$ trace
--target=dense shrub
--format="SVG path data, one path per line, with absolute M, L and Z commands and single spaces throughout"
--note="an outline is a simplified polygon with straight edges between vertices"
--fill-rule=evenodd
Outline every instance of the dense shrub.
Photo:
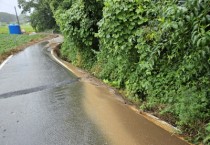
M 32 26 L 35 30 L 40 32 L 41 31 L 52 29 L 56 30 L 57 28 L 57 26 L 55 20 L 53 16 L 53 14 L 49 5 L 49 0 L 40 0 L 36 1 L 32 0 L 18 0 L 18 3 L 19 7 L 23 9 L 22 13 L 31 13 L 30 17 Z
M 208 133 L 204 130 L 205 126 L 210 120 L 210 50 L 209 46 L 210 38 L 209 32 L 210 17 L 209 0 L 204 0 L 200 1 L 194 0 L 183 3 L 176 1 L 159 1 L 145 0 L 131 1 L 105 0 L 105 4 L 103 12 L 103 18 L 99 23 L 100 29 L 97 35 L 100 40 L 100 51 L 98 55 L 97 68 L 99 76 L 112 82 L 116 82 L 119 87 L 126 89 L 128 97 L 134 100 L 140 100 L 145 101 L 141 107 L 143 109 L 155 110 L 162 114 L 168 114 L 173 115 L 176 120 L 176 124 L 181 127 L 183 131 L 191 135 L 196 140 L 200 140 Z
M 71 61 L 75 64 L 82 67 L 89 69 L 90 69 L 94 62 L 95 58 L 94 51 L 98 51 L 99 47 L 98 44 L 98 40 L 94 35 L 98 30 L 97 22 L 101 19 L 102 15 L 102 3 L 97 1 L 85 0 L 73 0 L 69 3 L 67 8 L 65 5 L 61 5 L 59 9 L 55 11 L 55 16 L 57 23 L 60 27 L 61 30 L 65 37 L 65 42 L 63 46 L 63 52 L 70 52 L 68 53 L 63 53 L 66 58 Z M 69 54 L 74 57 L 72 57 L 65 56 Z
M 155 17 L 154 3 L 150 3 L 149 1 L 118 1 L 106 0 L 104 9 L 103 18 L 99 23 L 100 29 L 97 35 L 100 39 L 100 46 L 101 50 L 98 56 L 98 62 L 102 69 L 100 73 L 100 77 L 114 81 L 118 82 L 118 85 L 123 88 L 126 88 L 129 96 L 140 98 L 144 101 L 145 95 L 145 89 L 146 85 L 144 80 L 146 80 L 145 75 L 150 74 L 150 69 L 152 68 L 151 61 L 155 58 L 150 57 L 152 53 L 151 49 L 155 42 L 152 41 L 156 35 L 154 29 L 157 29 L 156 25 L 156 20 L 153 20 Z
M 170 121 L 180 127 L 184 133 L 186 133 L 192 137 L 195 143 L 202 141 L 208 144 L 210 131 L 209 127 L 210 117 L 210 8 L 210 0 L 190 0 L 186 1 L 170 0 L 166 1 L 162 0 L 106 0 L 102 1 L 80 0 L 73 0 L 69 1 L 61 0 L 57 3 L 53 0 L 51 4 L 56 21 L 65 37 L 65 41 L 62 48 L 62 53 L 64 57 L 79 66 L 83 67 L 92 71 L 92 73 L 113 85 L 126 91 L 126 96 L 133 101 L 141 102 L 141 109 L 150 110 L 157 112 L 163 116 L 170 116 L 174 117 Z

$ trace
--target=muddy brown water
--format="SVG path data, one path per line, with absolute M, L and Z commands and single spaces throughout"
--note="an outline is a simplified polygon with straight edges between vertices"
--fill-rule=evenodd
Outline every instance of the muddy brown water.
M 44 48 L 46 42 L 31 46 L 22 52 L 14 56 L 0 71 L 0 145 L 106 145 L 187 145 L 187 143 L 181 140 L 172 134 L 157 126 L 129 108 L 115 97 L 108 89 L 82 81 L 57 63 L 50 57 L 50 52 Z

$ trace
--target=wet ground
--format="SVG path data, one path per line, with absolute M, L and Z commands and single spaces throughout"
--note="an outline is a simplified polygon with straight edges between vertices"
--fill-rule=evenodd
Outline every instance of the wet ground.
M 124 104 L 119 101 L 107 90 L 89 83 L 80 81 L 76 76 L 59 65 L 52 59 L 48 50 L 44 47 L 46 43 L 40 43 L 26 49 L 22 52 L 12 57 L 0 71 L 0 145 L 107 145 L 184 145 L 188 144 L 150 122 L 146 119 L 130 109 Z

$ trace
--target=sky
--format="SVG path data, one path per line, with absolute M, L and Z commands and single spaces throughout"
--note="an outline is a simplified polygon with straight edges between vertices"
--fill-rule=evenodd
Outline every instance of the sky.
M 11 14 L 15 14 L 14 6 L 16 6 L 17 11 L 18 15 L 21 14 L 21 9 L 18 8 L 18 5 L 17 0 L 0 0 L 0 12 L 6 12 Z

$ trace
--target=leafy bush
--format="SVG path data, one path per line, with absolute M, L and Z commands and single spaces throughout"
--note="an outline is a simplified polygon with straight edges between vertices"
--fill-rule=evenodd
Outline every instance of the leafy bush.
M 204 126 L 209 122 L 210 116 L 210 81 L 209 77 L 210 71 L 210 54 L 209 48 L 210 36 L 209 25 L 210 19 L 209 4 L 209 0 L 202 0 L 200 1 L 194 0 L 181 4 L 177 1 L 161 1 L 143 0 L 131 1 L 105 0 L 105 6 L 103 12 L 103 18 L 99 23 L 100 29 L 97 35 L 100 40 L 100 46 L 101 50 L 97 56 L 98 60 L 97 65 L 102 67 L 95 74 L 99 74 L 103 79 L 107 79 L 111 81 L 117 81 L 120 87 L 125 88 L 127 92 L 127 96 L 131 96 L 135 101 L 138 97 L 141 101 L 146 101 L 141 108 L 146 109 L 154 109 L 162 114 L 172 114 L 176 119 L 176 124 L 182 128 L 186 132 L 196 139 L 201 140 L 205 135 Z
M 181 128 L 183 132 L 188 134 L 193 138 L 195 143 L 202 141 L 206 144 L 209 140 L 210 101 L 210 17 L 209 0 L 190 0 L 186 1 L 170 0 L 166 1 L 162 0 L 106 0 L 102 1 L 80 0 L 72 0 L 70 1 L 60 0 L 61 6 L 54 0 L 51 4 L 57 23 L 65 37 L 65 41 L 62 48 L 62 53 L 65 58 L 77 65 L 90 70 L 96 75 L 114 86 L 126 90 L 128 98 L 136 102 L 142 102 L 141 108 L 147 110 L 152 110 L 164 116 L 168 115 L 173 116 L 172 122 Z
M 18 3 L 19 7 L 23 9 L 22 13 L 30 12 L 29 13 L 33 10 L 33 11 L 30 17 L 31 21 L 31 26 L 37 31 L 43 31 L 49 29 L 56 29 L 57 27 L 55 20 L 53 16 L 53 14 L 50 8 L 49 3 L 50 0 L 40 0 L 36 1 L 32 0 L 18 0 Z
M 65 37 L 65 44 L 63 48 L 64 49 L 66 49 L 71 48 L 68 51 L 72 53 L 71 55 L 77 56 L 75 57 L 69 57 L 71 61 L 72 61 L 77 65 L 85 68 L 90 69 L 94 62 L 95 58 L 94 52 L 98 50 L 98 40 L 94 35 L 98 30 L 98 28 L 97 23 L 100 18 L 101 20 L 102 11 L 102 7 L 101 3 L 96 1 L 82 0 L 72 0 L 68 9 L 65 8 L 67 7 L 62 7 L 55 12 L 55 17 L 58 24 Z M 70 45 L 73 47 L 68 47 Z

